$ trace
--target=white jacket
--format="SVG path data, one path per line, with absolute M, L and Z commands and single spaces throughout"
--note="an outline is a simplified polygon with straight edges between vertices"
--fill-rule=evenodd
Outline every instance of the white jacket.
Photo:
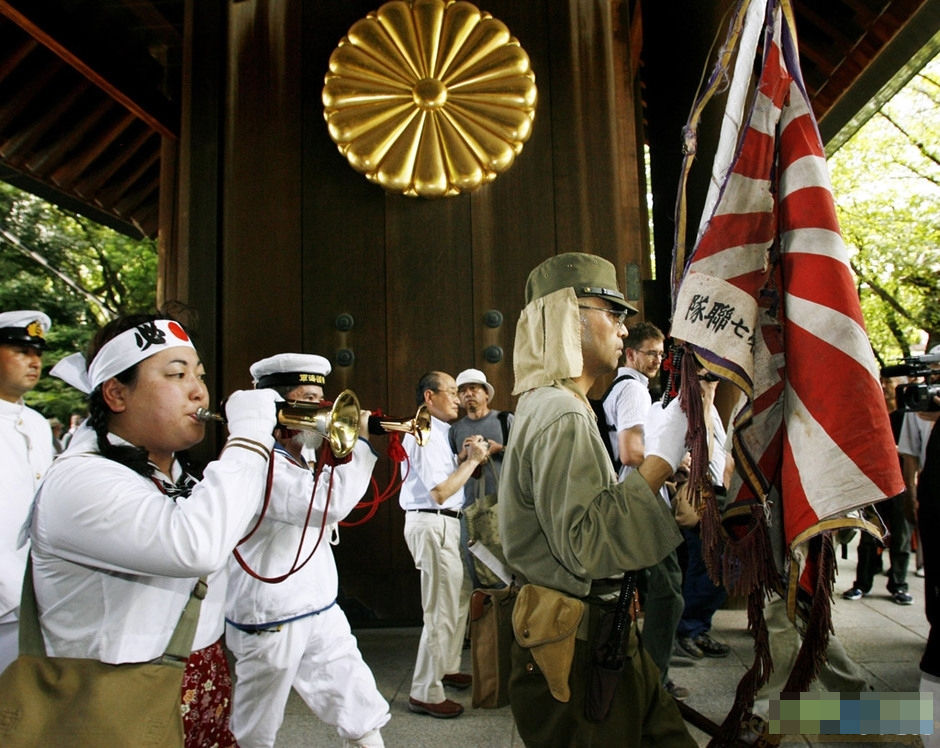
M 19 548 L 19 533 L 28 516 L 35 491 L 53 459 L 53 447 L 52 434 L 46 418 L 20 401 L 16 403 L 0 400 L 0 518 L 0 623 L 16 620 L 20 600 L 23 577 L 28 549 L 25 545 Z
M 303 535 L 303 543 L 297 563 L 303 563 L 316 546 L 315 554 L 300 570 L 279 583 L 268 583 L 256 579 L 243 570 L 234 557 L 229 560 L 230 574 L 226 606 L 226 618 L 236 625 L 257 626 L 282 622 L 320 610 L 336 600 L 338 584 L 337 570 L 330 546 L 333 526 L 346 517 L 367 491 L 377 456 L 367 441 L 358 438 L 348 463 L 324 467 L 316 486 L 316 494 L 308 520 L 307 515 L 314 489 L 314 470 L 297 463 L 282 447 L 275 448 L 275 464 L 270 501 L 265 517 L 255 533 L 237 549 L 249 567 L 261 576 L 272 578 L 283 575 L 293 567 Z M 332 491 L 328 510 L 324 513 L 332 471 Z M 320 529 L 325 525 L 322 538 L 316 547 Z
M 97 453 L 96 433 L 83 427 L 51 467 L 36 498 L 31 528 L 35 589 L 47 651 L 49 655 L 93 658 L 109 663 L 149 661 L 163 653 L 197 578 L 209 574 L 207 598 L 203 601 L 193 649 L 202 649 L 221 637 L 228 560 L 232 548 L 245 533 L 263 498 L 267 461 L 257 452 L 230 446 L 209 466 L 189 497 L 173 502 L 150 479 Z M 182 472 L 174 463 L 172 480 Z M 273 446 L 273 437 L 268 437 L 266 448 Z M 122 441 L 112 433 L 112 443 Z

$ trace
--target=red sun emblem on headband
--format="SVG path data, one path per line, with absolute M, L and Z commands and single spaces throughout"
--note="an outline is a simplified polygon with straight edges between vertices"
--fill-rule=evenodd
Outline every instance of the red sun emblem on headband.
M 183 341 L 189 341 L 189 338 L 187 334 L 179 324 L 171 320 L 167 325 L 168 331 L 177 338 Z

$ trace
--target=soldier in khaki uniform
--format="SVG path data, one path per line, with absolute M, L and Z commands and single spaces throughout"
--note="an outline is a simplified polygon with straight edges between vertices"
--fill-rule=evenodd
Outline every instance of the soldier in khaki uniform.
M 585 716 L 586 700 L 597 693 L 589 688 L 593 648 L 607 638 L 598 632 L 601 620 L 616 604 L 622 573 L 654 566 L 682 541 L 674 519 L 657 492 L 685 452 L 686 419 L 675 400 L 647 436 L 647 458 L 619 484 L 598 431 L 587 394 L 596 379 L 615 370 L 627 335 L 622 319 L 634 311 L 617 289 L 615 266 L 600 257 L 568 252 L 546 260 L 530 273 L 514 346 L 515 393 L 520 395 L 511 439 L 506 450 L 499 492 L 500 532 L 508 562 L 526 583 L 517 598 L 513 618 L 515 635 L 509 689 L 512 711 L 520 734 L 527 746 L 695 746 L 674 702 L 661 685 L 659 671 L 638 642 L 635 623 L 629 622 L 622 646 L 623 665 L 603 718 Z

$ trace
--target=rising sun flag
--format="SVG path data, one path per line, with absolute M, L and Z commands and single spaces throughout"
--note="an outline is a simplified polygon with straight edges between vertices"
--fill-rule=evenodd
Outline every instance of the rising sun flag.
M 742 681 L 724 729 L 733 731 L 772 668 L 762 606 L 770 593 L 785 597 L 790 617 L 805 636 L 785 690 L 804 691 L 819 671 L 831 629 L 830 605 L 835 566 L 832 537 L 840 530 L 857 527 L 879 536 L 879 529 L 853 515 L 853 510 L 902 492 L 903 485 L 885 402 L 838 223 L 821 139 L 801 76 L 793 12 L 789 0 L 741 0 L 713 73 L 693 108 L 686 130 L 686 156 L 677 205 L 677 229 L 673 271 L 672 363 L 690 404 L 699 384 L 694 374 L 700 364 L 736 388 L 737 400 L 732 417 L 732 454 L 737 465 L 727 507 L 721 515 L 704 479 L 699 414 L 689 411 L 695 485 L 700 484 L 703 542 L 710 573 L 733 594 L 748 596 L 749 626 L 755 634 L 755 662 Z M 695 128 L 703 107 L 729 76 L 734 59 L 734 69 L 708 195 L 694 248 L 686 257 L 684 183 L 695 154 Z M 760 56 L 759 74 L 753 75 L 755 54 Z

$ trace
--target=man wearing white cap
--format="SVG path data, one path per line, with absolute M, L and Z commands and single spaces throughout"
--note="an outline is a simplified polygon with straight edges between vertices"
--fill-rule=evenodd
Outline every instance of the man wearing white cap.
M 448 434 L 451 448 L 462 462 L 466 457 L 466 440 L 481 436 L 488 441 L 489 459 L 472 478 L 464 486 L 464 508 L 474 502 L 479 494 L 496 494 L 499 474 L 502 463 L 502 456 L 512 420 L 512 412 L 494 410 L 489 407 L 495 392 L 494 388 L 487 380 L 485 373 L 478 369 L 470 368 L 459 373 L 456 379 L 458 398 L 466 413 L 464 417 L 453 423 Z M 469 557 L 469 551 L 465 550 L 465 556 L 475 589 L 480 586 Z M 468 540 L 464 536 L 464 546 Z
M 338 575 L 330 544 L 338 542 L 337 523 L 350 512 L 367 490 L 377 457 L 368 441 L 368 411 L 361 411 L 359 437 L 347 463 L 331 465 L 328 454 L 318 478 L 304 458 L 304 448 L 318 448 L 323 436 L 279 427 L 276 432 L 274 471 L 269 505 L 257 530 L 237 549 L 246 565 L 262 578 L 277 579 L 295 567 L 295 561 L 310 558 L 297 572 L 274 584 L 254 578 L 233 558 L 227 600 L 226 642 L 236 658 L 236 681 L 231 726 L 241 748 L 273 746 L 292 686 L 321 720 L 335 727 L 347 746 L 383 747 L 380 729 L 390 717 L 388 704 L 377 689 L 372 672 L 364 662 L 343 611 L 337 604 Z M 321 402 L 330 365 L 324 357 L 309 354 L 283 353 L 258 361 L 249 368 L 256 388 L 273 388 L 288 401 Z
M 0 514 L 3 518 L 0 528 L 0 672 L 16 658 L 18 647 L 18 613 L 22 582 L 28 550 L 26 546 L 17 549 L 19 531 L 27 517 L 33 496 L 41 478 L 53 459 L 53 443 L 51 429 L 45 417 L 25 404 L 22 397 L 38 383 L 42 365 L 42 352 L 46 346 L 44 337 L 50 326 L 50 319 L 42 312 L 27 310 L 0 313 L 0 487 Z

